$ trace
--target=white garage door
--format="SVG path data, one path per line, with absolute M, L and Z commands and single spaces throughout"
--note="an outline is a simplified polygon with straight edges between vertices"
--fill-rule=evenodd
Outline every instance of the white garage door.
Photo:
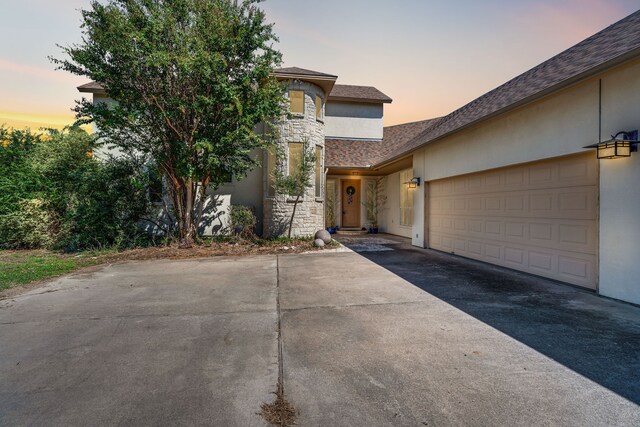
M 432 248 L 594 289 L 597 281 L 598 197 L 598 163 L 592 152 L 584 155 L 566 157 L 429 182 L 429 244 Z

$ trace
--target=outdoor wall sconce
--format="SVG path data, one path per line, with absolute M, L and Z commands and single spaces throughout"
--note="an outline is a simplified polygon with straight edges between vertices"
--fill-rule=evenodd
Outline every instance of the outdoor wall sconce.
M 412 179 L 405 183 L 406 184 L 408 185 L 408 188 L 415 188 L 419 186 L 421 181 L 420 177 L 413 177 Z
M 603 141 L 599 143 L 590 145 L 582 148 L 596 148 L 597 156 L 598 159 L 611 159 L 629 157 L 631 156 L 631 152 L 637 152 L 638 136 L 638 130 L 633 131 L 623 131 L 619 132 L 609 140 Z

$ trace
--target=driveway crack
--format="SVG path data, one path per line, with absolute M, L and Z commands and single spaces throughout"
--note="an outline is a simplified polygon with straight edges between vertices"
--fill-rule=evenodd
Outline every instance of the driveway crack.
M 261 406 L 261 411 L 259 414 L 270 424 L 283 427 L 294 425 L 298 414 L 296 409 L 289 403 L 285 397 L 284 378 L 283 343 L 281 315 L 282 313 L 280 303 L 280 275 L 279 256 L 276 254 L 276 305 L 277 317 L 278 379 L 275 394 L 276 398 L 271 404 L 263 403 Z

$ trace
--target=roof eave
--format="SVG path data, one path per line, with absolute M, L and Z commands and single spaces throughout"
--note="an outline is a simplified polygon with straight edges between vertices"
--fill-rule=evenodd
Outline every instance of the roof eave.
M 408 150 L 372 166 L 377 169 L 387 164 L 392 163 L 410 155 L 414 151 L 466 129 L 505 113 L 516 109 L 545 97 L 553 93 L 577 84 L 602 72 L 607 69 L 621 65 L 626 62 L 637 58 L 640 54 L 640 48 L 636 48 L 621 55 L 574 76 L 546 89 L 478 119 L 435 138 L 420 144 L 412 149 Z
M 325 165 L 325 168 L 329 169 L 338 170 L 371 170 L 372 166 L 371 165 L 365 166 L 335 166 Z
M 314 76 L 306 75 L 295 73 L 274 73 L 273 75 L 279 80 L 297 80 L 309 82 L 314 84 L 318 86 L 323 89 L 327 98 L 332 89 L 336 82 L 337 76 L 333 76 L 329 75 L 325 76 Z
M 328 101 L 358 102 L 363 103 L 392 103 L 393 100 L 391 98 L 381 99 L 368 98 L 348 97 L 333 96 L 329 95 Z
M 105 90 L 102 88 L 86 88 L 82 86 L 79 86 L 78 88 L 77 86 L 77 90 L 82 93 L 102 94 L 106 94 Z

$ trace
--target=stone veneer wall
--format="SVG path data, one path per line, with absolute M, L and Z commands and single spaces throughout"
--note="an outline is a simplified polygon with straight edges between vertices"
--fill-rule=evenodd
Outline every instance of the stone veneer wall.
M 316 119 L 316 110 L 315 103 L 316 95 L 321 97 L 324 103 L 326 97 L 322 88 L 310 83 L 296 80 L 289 83 L 288 89 L 305 91 L 305 109 L 304 116 L 294 115 L 290 118 L 285 118 L 278 124 L 279 138 L 278 144 L 284 145 L 288 156 L 288 143 L 309 140 L 309 149 L 315 149 L 317 145 L 323 148 L 322 152 L 324 156 L 324 143 L 325 139 L 324 122 Z M 318 230 L 324 228 L 324 188 L 321 192 L 321 198 L 315 198 L 315 176 L 312 176 L 312 187 L 307 189 L 297 207 L 292 230 L 292 235 L 299 236 L 311 236 Z M 292 198 L 281 195 L 274 197 L 269 197 L 267 191 L 268 175 L 265 175 L 264 224 L 264 235 L 269 236 L 275 236 L 287 233 L 288 225 L 294 205 Z M 322 182 L 324 186 L 324 170 L 322 170 Z M 265 174 L 272 173 L 266 167 Z M 324 168 L 324 157 L 322 162 Z

